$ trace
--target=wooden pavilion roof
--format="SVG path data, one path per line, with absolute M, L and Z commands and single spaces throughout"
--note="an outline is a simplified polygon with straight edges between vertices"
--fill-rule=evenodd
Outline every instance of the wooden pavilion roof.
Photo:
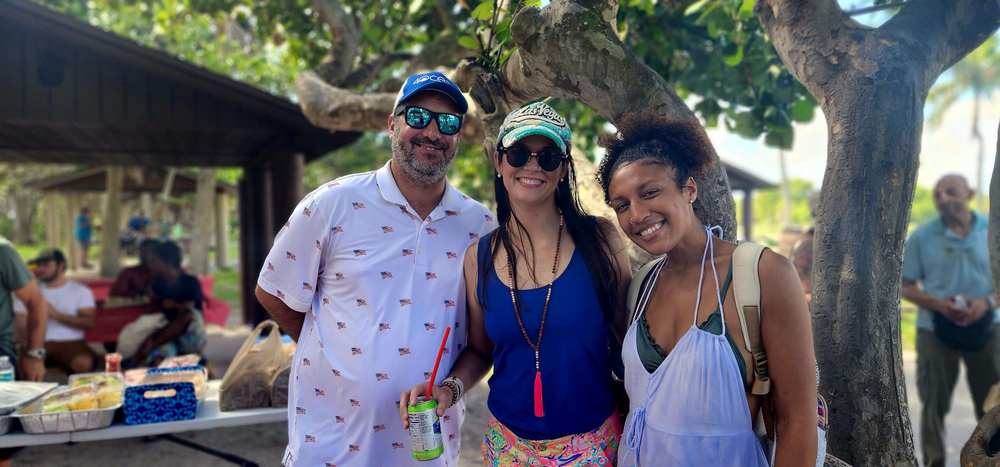
M 106 192 L 107 166 L 103 166 L 24 182 L 24 186 L 41 191 L 74 192 Z M 168 175 L 168 171 L 160 168 L 145 167 L 137 170 L 126 170 L 122 192 L 127 193 L 158 193 L 162 191 Z M 195 191 L 197 186 L 197 179 L 195 174 L 181 170 L 176 173 L 171 189 L 171 193 L 191 193 Z M 236 195 L 238 190 L 235 186 L 221 181 L 216 181 L 216 192 Z

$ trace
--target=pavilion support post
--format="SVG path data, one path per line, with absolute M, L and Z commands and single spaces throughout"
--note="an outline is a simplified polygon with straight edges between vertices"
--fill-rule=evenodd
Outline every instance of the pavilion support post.
M 58 247 L 60 234 L 58 227 L 59 224 L 58 219 L 59 214 L 58 209 L 58 193 L 54 191 L 47 191 L 45 195 L 46 204 L 45 205 L 45 217 L 46 221 L 45 230 L 46 248 Z
M 100 277 L 112 277 L 116 275 L 120 267 L 119 225 L 121 224 L 122 192 L 124 180 L 124 168 L 120 166 L 109 166 L 107 172 L 106 199 L 104 212 L 102 219 L 100 262 Z
M 80 249 L 75 237 L 75 221 L 79 213 L 81 205 L 80 197 L 77 195 L 66 196 L 67 214 L 65 218 L 67 227 L 66 230 L 68 236 L 68 240 L 66 253 L 67 257 L 67 270 L 74 270 L 80 267 Z
M 238 202 L 240 226 L 240 262 L 242 318 L 245 324 L 255 325 L 269 317 L 266 311 L 254 296 L 258 276 L 263 266 L 273 239 L 272 220 L 270 214 L 271 194 L 268 190 L 270 174 L 265 167 L 249 167 L 244 170 L 243 176 L 239 183 L 239 197 Z
M 228 214 L 228 196 L 226 192 L 222 192 L 216 195 L 215 210 L 215 229 L 216 261 L 216 266 L 218 270 L 223 270 L 228 268 L 228 227 L 229 223 Z
M 745 240 L 748 241 L 752 241 L 752 232 L 751 230 L 753 222 L 753 201 L 752 197 L 753 191 L 751 188 L 744 191 L 742 206 L 743 213 L 742 214 L 743 219 Z
M 214 225 L 212 218 L 214 209 L 214 198 L 216 183 L 216 170 L 212 168 L 202 168 L 197 175 L 197 181 L 195 201 L 195 217 L 193 238 L 189 260 L 190 271 L 197 275 L 203 275 L 208 273 L 209 259 L 209 247 L 211 242 Z
M 289 155 L 283 155 L 275 160 L 281 163 L 272 163 L 271 172 L 271 181 L 274 194 L 273 199 L 273 226 L 275 234 L 281 229 L 290 216 L 293 210 L 305 195 L 302 181 L 304 170 L 304 155 L 300 153 L 294 153 Z

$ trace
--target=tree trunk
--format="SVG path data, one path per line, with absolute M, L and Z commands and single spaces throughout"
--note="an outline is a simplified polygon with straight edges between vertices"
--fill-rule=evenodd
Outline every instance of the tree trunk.
M 208 255 L 214 227 L 212 216 L 215 209 L 214 205 L 216 173 L 216 169 L 202 168 L 197 175 L 197 185 L 195 199 L 195 214 L 193 236 L 189 258 L 189 268 L 191 273 L 197 275 L 207 274 L 209 262 Z
M 829 139 L 827 166 L 817 214 L 814 255 L 812 308 L 816 353 L 821 375 L 819 393 L 828 401 L 831 425 L 827 451 L 853 465 L 915 465 L 911 427 L 906 404 L 906 388 L 902 368 L 899 309 L 902 252 L 915 185 L 925 98 L 938 75 L 979 45 L 1000 26 L 1000 9 L 995 3 L 978 0 L 930 0 L 906 3 L 888 22 L 876 29 L 863 27 L 846 15 L 835 0 L 758 0 L 753 9 L 789 71 L 816 97 L 827 119 Z
M 119 227 L 121 223 L 122 191 L 124 180 L 124 168 L 120 166 L 108 166 L 106 174 L 107 179 L 105 208 L 102 220 L 100 262 L 100 277 L 112 277 L 116 275 L 120 267 L 120 258 Z
M 975 190 L 976 202 L 976 210 L 981 213 L 985 213 L 985 207 L 983 203 L 984 197 L 988 194 L 984 192 L 982 182 L 984 175 L 985 143 L 983 136 L 979 129 L 979 124 L 981 97 L 979 93 L 975 91 L 974 95 L 973 138 L 977 143 L 977 164 L 976 179 L 973 185 Z
M 216 194 L 215 207 L 215 238 L 216 260 L 216 266 L 218 270 L 224 270 L 229 268 L 228 247 L 228 195 L 224 192 Z
M 852 464 L 889 465 L 916 464 L 901 356 L 899 306 L 902 252 L 915 185 L 923 117 L 924 87 L 903 62 L 885 60 L 873 82 L 865 86 L 846 85 L 832 91 L 835 98 L 825 100 L 823 110 L 828 122 L 829 146 L 828 161 L 817 216 L 812 308 L 816 354 L 821 373 L 820 392 L 830 405 L 832 453 Z
M 78 196 L 66 196 L 67 213 L 65 220 L 67 224 L 67 233 L 69 237 L 66 253 L 67 259 L 67 270 L 74 270 L 80 267 L 80 248 L 79 244 L 76 240 L 75 233 L 75 220 L 79 213 L 81 202 Z
M 779 160 L 781 176 L 782 192 L 782 198 L 784 206 L 783 215 L 783 222 L 785 227 L 790 226 L 791 220 L 791 197 L 790 192 L 789 179 L 787 175 L 785 155 L 784 150 L 779 149 Z

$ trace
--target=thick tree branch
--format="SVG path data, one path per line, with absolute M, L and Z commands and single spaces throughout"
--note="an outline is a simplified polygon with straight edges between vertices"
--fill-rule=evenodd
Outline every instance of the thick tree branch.
M 627 113 L 641 113 L 651 110 L 672 118 L 696 121 L 695 116 L 662 77 L 646 65 L 620 41 L 616 30 L 618 1 L 614 0 L 555 0 L 542 9 L 526 8 L 520 11 L 511 23 L 511 38 L 518 47 L 508 60 L 501 79 L 489 78 L 479 80 L 473 85 L 483 87 L 483 91 L 472 95 L 488 114 L 484 126 L 487 135 L 493 135 L 507 112 L 530 100 L 548 96 L 580 101 L 614 123 Z M 735 208 L 725 171 L 717 155 L 713 154 L 717 165 L 695 178 L 707 196 L 700 197 L 694 208 L 702 222 L 721 225 L 728 239 L 735 239 Z M 495 144 L 488 136 L 484 147 L 490 155 Z
M 1000 138 L 998 138 L 997 150 L 994 167 L 989 187 L 989 213 L 988 240 L 991 270 L 994 284 L 1000 285 Z M 1000 128 L 998 128 L 998 136 L 1000 136 Z M 994 290 L 1000 290 L 999 286 Z
M 1000 3 L 987 0 L 922 0 L 915 2 L 907 2 L 903 8 L 879 29 L 886 32 L 890 41 L 899 42 L 907 48 L 909 57 L 926 63 L 925 84 L 928 90 L 939 75 L 977 47 L 1000 26 Z
M 323 63 L 314 69 L 314 73 L 326 82 L 334 84 L 339 83 L 352 69 L 359 50 L 361 37 L 360 23 L 357 18 L 347 13 L 338 0 L 310 0 L 310 4 L 328 27 L 332 37 L 332 45 L 329 56 Z

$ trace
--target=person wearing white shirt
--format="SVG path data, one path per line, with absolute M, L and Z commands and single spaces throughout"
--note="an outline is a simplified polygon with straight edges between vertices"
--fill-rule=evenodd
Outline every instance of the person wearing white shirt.
M 420 462 L 413 459 L 408 433 L 398 421 L 401 392 L 429 378 L 446 327 L 452 327 L 435 384 L 440 384 L 466 343 L 467 319 L 462 257 L 468 246 L 496 227 L 493 217 L 486 208 L 449 185 L 445 177 L 457 151 L 461 122 L 469 106 L 458 88 L 439 72 L 409 76 L 397 96 L 395 109 L 388 121 L 393 153 L 390 162 L 376 171 L 346 176 L 317 188 L 301 201 L 277 236 L 260 274 L 255 295 L 283 330 L 298 341 L 289 383 L 288 420 L 289 442 L 282 460 L 283 466 L 457 466 L 464 401 L 457 401 L 440 420 L 445 453 L 434 460 Z
M 47 364 L 57 366 L 70 374 L 85 373 L 93 370 L 95 355 L 84 340 L 84 330 L 92 328 L 95 322 L 96 308 L 94 297 L 90 289 L 83 285 L 66 279 L 65 274 L 66 261 L 63 253 L 57 249 L 43 250 L 31 263 L 35 265 L 35 273 L 42 295 L 47 302 L 47 312 L 49 320 L 45 340 L 45 357 Z M 25 309 L 19 300 L 15 305 L 15 312 L 23 313 Z

